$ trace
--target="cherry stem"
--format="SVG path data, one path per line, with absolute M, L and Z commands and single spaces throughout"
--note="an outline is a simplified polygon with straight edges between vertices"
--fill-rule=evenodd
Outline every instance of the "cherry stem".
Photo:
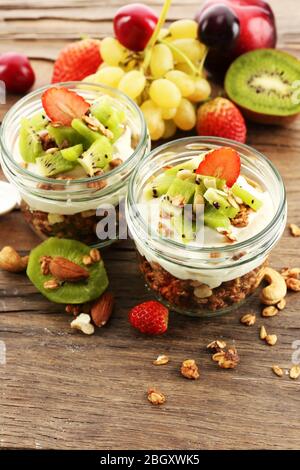
M 172 0 L 165 0 L 160 16 L 154 31 L 147 45 L 145 53 L 145 58 L 143 64 L 143 68 L 145 71 L 148 67 L 150 63 L 153 46 L 154 46 L 156 42 L 161 29 L 163 26 L 166 20 L 167 15 L 172 2 Z

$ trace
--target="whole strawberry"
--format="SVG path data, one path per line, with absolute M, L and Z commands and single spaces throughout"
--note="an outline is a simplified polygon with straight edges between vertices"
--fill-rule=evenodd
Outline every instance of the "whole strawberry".
M 83 39 L 83 40 L 72 43 L 62 49 L 54 65 L 52 80 L 52 83 L 55 83 L 69 81 L 80 81 L 89 75 L 95 73 L 102 62 L 100 51 L 100 41 L 95 39 Z
M 132 326 L 137 329 L 143 333 L 152 334 L 152 335 L 161 334 L 165 333 L 167 329 L 168 325 L 168 320 L 169 312 L 167 308 L 159 302 L 155 301 L 148 301 L 138 305 L 131 309 L 129 313 L 129 321 Z
M 198 135 L 222 137 L 245 143 L 247 131 L 245 121 L 239 109 L 229 100 L 221 97 L 218 97 L 202 105 L 198 110 L 197 123 L 196 127 Z

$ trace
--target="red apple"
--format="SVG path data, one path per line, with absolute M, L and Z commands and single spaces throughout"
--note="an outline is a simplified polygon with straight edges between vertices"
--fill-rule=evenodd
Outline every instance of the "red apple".
M 223 74 L 234 59 L 245 52 L 261 48 L 275 48 L 277 37 L 275 20 L 273 12 L 269 4 L 262 0 L 207 0 L 201 10 L 196 16 L 199 26 L 198 32 L 200 40 L 211 47 L 207 58 L 206 65 L 209 70 L 214 73 Z

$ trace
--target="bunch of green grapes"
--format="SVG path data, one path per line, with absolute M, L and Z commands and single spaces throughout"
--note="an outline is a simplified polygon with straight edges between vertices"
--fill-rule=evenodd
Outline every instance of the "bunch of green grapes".
M 198 103 L 208 99 L 211 93 L 211 88 L 209 83 L 203 75 L 203 64 L 206 53 L 206 48 L 197 38 L 197 22 L 186 19 L 173 22 L 168 29 L 164 28 L 160 31 L 158 38 L 153 47 L 142 52 L 134 52 L 124 48 L 114 37 L 107 37 L 101 41 L 101 53 L 103 62 L 96 74 L 86 77 L 85 81 L 104 84 L 118 89 L 126 94 L 139 105 L 145 117 L 149 131 L 152 140 L 172 137 L 178 128 L 185 131 L 191 130 L 196 125 L 196 107 Z

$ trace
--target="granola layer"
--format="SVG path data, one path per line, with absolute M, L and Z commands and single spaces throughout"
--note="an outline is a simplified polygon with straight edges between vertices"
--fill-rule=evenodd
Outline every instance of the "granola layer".
M 145 257 L 138 255 L 140 261 L 139 265 L 142 272 L 148 285 L 160 298 L 168 303 L 175 310 L 190 313 L 197 313 L 213 312 L 229 308 L 241 302 L 254 292 L 260 283 L 262 270 L 266 263 L 264 263 L 255 269 L 244 275 L 233 280 L 224 282 L 219 286 L 215 288 L 210 288 L 206 285 L 194 280 L 184 280 L 177 278 L 168 272 L 159 264 L 155 262 L 149 263 Z

